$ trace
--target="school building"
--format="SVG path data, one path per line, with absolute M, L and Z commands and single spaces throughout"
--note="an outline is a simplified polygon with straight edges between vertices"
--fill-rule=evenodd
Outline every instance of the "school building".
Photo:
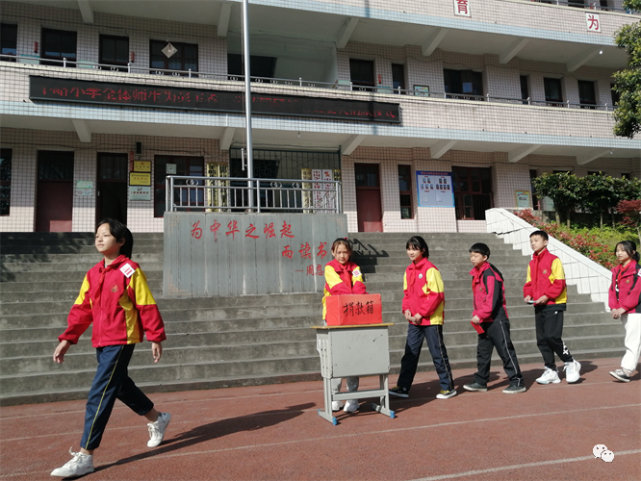
M 299 179 L 321 174 L 342 181 L 342 205 L 350 232 L 485 232 L 485 210 L 494 206 L 512 209 L 540 205 L 532 193 L 531 180 L 545 172 L 566 171 L 581 175 L 600 171 L 609 175 L 641 177 L 641 140 L 614 137 L 612 74 L 627 65 L 627 54 L 616 47 L 613 38 L 620 26 L 641 21 L 639 12 L 624 11 L 621 0 L 582 1 L 476 0 L 296 0 L 250 0 L 248 9 L 252 107 L 254 178 Z M 242 151 L 245 145 L 242 0 L 119 1 L 97 0 L 0 0 L 1 33 L 0 82 L 1 165 L 0 231 L 92 231 L 98 219 L 108 215 L 125 221 L 134 232 L 162 232 L 166 175 L 246 177 Z

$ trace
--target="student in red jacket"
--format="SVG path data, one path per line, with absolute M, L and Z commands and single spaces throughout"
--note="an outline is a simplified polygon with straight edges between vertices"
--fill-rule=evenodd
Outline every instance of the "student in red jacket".
M 350 261 L 352 253 L 351 243 L 347 239 L 341 238 L 337 238 L 332 245 L 331 252 L 334 259 L 325 266 L 325 282 L 324 295 L 322 300 L 323 310 L 323 321 L 326 317 L 326 298 L 333 295 L 356 294 L 367 294 L 360 268 L 355 263 Z M 359 377 L 346 377 L 346 383 L 348 392 L 358 391 Z M 354 412 L 359 409 L 359 403 L 357 399 L 347 400 L 344 406 L 344 411 L 349 413 Z M 333 393 L 337 393 L 341 391 L 342 378 L 334 378 L 331 380 Z M 341 401 L 332 401 L 332 411 L 338 411 L 342 406 Z
M 539 230 L 530 234 L 530 243 L 534 252 L 533 257 L 528 266 L 526 281 L 523 291 L 525 303 L 534 304 L 537 345 L 543 357 L 545 368 L 544 374 L 535 380 L 540 384 L 560 383 L 554 356 L 555 352 L 565 364 L 566 382 L 575 384 L 580 378 L 580 372 L 581 364 L 574 359 L 561 337 L 563 329 L 563 314 L 566 309 L 567 299 L 567 290 L 563 267 L 560 259 L 546 250 L 550 238 L 546 232 Z
M 116 399 L 120 400 L 135 412 L 147 419 L 150 438 L 146 446 L 155 447 L 161 443 L 170 420 L 170 414 L 158 412 L 151 401 L 135 384 L 128 375 L 128 365 L 133 353 L 135 345 L 143 341 L 143 330 L 151 344 L 154 363 L 160 360 L 162 352 L 161 342 L 166 339 L 163 322 L 144 275 L 138 264 L 132 261 L 133 235 L 123 224 L 115 220 L 105 219 L 96 228 L 95 247 L 103 255 L 103 259 L 86 274 L 79 295 L 68 316 L 68 327 L 59 338 L 59 343 L 53 355 L 54 362 L 63 363 L 66 352 L 93 322 L 92 343 L 95 348 L 98 366 L 88 397 L 85 416 L 85 426 L 78 453 L 69 450 L 73 458 L 63 466 L 54 470 L 50 475 L 64 477 L 77 477 L 93 472 L 93 452 L 99 446 Z
M 509 379 L 510 385 L 502 391 L 507 394 L 526 392 L 526 389 L 513 345 L 510 336 L 510 325 L 506 309 L 504 281 L 500 272 L 496 267 L 488 262 L 490 251 L 489 247 L 483 243 L 476 243 L 469 249 L 471 262 L 474 266 L 470 273 L 473 277 L 472 282 L 473 303 L 474 307 L 471 322 L 477 326 L 478 335 L 477 356 L 478 369 L 473 383 L 464 385 L 464 390 L 486 392 L 489 379 L 492 352 L 495 347 L 503 363 L 504 369 Z
M 441 391 L 436 397 L 440 399 L 447 399 L 456 395 L 447 351 L 443 341 L 444 303 L 444 289 L 440 271 L 428 260 L 429 250 L 424 238 L 414 235 L 406 242 L 406 251 L 412 263 L 407 267 L 404 277 L 404 296 L 402 304 L 403 313 L 409 324 L 404 355 L 401 361 L 401 370 L 396 386 L 388 390 L 390 395 L 407 398 L 416 372 L 424 338 L 426 340 L 440 381 Z
M 621 382 L 629 382 L 631 376 L 636 370 L 641 353 L 641 267 L 638 263 L 640 258 L 633 241 L 622 241 L 616 245 L 615 252 L 619 265 L 612 270 L 612 282 L 609 292 L 609 305 L 613 319 L 621 319 L 625 330 L 625 337 L 624 342 L 626 351 L 621 362 L 621 368 L 609 373 Z

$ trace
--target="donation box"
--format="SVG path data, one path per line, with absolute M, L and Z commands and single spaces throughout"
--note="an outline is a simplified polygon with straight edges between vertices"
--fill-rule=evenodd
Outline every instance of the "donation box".
M 357 295 L 346 295 L 330 296 L 326 298 L 326 322 L 328 326 L 358 325 L 369 324 L 382 324 L 382 307 L 380 294 L 369 294 Z

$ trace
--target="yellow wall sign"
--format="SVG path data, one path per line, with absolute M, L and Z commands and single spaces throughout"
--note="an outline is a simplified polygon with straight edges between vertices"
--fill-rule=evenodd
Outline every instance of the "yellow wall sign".
M 151 161 L 134 161 L 134 166 L 133 171 L 138 172 L 151 172 Z
M 151 186 L 151 173 L 129 172 L 129 185 L 147 186 Z

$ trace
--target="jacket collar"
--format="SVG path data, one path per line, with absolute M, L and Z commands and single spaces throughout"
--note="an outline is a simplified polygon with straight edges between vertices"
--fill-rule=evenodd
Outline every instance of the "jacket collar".
M 549 252 L 546 246 L 544 249 L 539 252 L 541 253 L 536 253 L 536 251 L 533 255 L 533 258 L 538 259 L 539 261 L 549 253 Z
M 340 264 L 336 259 L 331 260 L 329 263 L 334 269 L 338 274 L 344 270 L 346 270 L 350 272 L 354 270 L 355 266 L 354 262 L 349 261 L 344 265 Z
M 98 265 L 99 265 L 100 271 L 114 270 L 115 269 L 119 268 L 129 260 L 126 256 L 121 254 L 113 261 L 107 266 L 104 265 L 104 259 L 100 261 Z
M 429 262 L 430 261 L 426 258 L 424 257 L 417 263 L 412 262 L 409 267 L 411 269 L 416 270 L 420 270 L 426 266 Z
M 470 275 L 474 276 L 473 282 L 478 282 L 483 273 L 489 268 L 489 264 L 486 260 L 479 270 L 475 265 L 470 272 Z

